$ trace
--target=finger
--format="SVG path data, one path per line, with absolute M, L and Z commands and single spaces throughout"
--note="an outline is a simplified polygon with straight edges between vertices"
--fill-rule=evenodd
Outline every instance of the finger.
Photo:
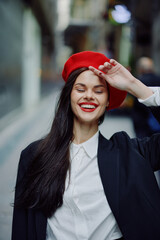
M 108 73 L 109 70 L 113 67 L 110 63 L 106 62 L 105 61 L 104 65 L 100 65 L 98 69 L 104 72 L 104 73 Z
M 87 68 L 93 72 L 96 70 L 93 66 L 90 66 Z
M 108 70 L 112 68 L 112 66 L 109 62 L 105 62 L 104 65 L 104 67 L 108 69 Z
M 103 70 L 104 66 L 105 65 L 101 65 L 98 67 L 99 70 Z
M 90 70 L 95 74 L 98 76 L 99 76 L 105 79 L 105 74 L 102 72 L 91 66 L 89 66 L 89 70 Z
M 102 72 L 98 70 L 92 66 L 89 66 L 89 70 L 90 70 L 96 74 L 97 75 L 101 75 Z
M 103 66 L 105 65 L 100 65 L 98 68 L 99 70 L 105 72 L 103 73 L 108 73 L 108 69 L 105 67 Z
M 110 59 L 110 61 L 111 65 L 116 66 L 118 63 L 116 60 L 112 59 Z

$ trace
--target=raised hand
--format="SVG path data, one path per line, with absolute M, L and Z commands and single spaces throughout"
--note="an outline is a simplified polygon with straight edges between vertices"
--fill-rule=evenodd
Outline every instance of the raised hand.
M 92 71 L 97 75 L 101 77 L 107 81 L 110 85 L 121 90 L 125 90 L 128 91 L 128 88 L 131 83 L 132 82 L 134 81 L 134 77 L 132 75 L 128 70 L 115 60 L 111 59 L 110 62 L 106 62 L 102 65 L 99 66 L 99 70 L 91 66 L 88 68 Z
M 106 80 L 111 86 L 121 90 L 124 90 L 130 93 L 136 97 L 138 98 L 145 99 L 152 95 L 153 93 L 151 89 L 146 86 L 132 75 L 128 70 L 115 60 L 111 58 L 110 62 L 106 62 L 102 65 L 99 66 L 99 70 L 91 66 L 88 68 L 98 76 Z

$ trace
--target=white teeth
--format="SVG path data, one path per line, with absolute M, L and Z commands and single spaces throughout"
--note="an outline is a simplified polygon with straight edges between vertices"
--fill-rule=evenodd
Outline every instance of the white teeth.
M 96 107 L 97 106 L 91 105 L 82 104 L 81 107 L 84 108 L 95 109 Z

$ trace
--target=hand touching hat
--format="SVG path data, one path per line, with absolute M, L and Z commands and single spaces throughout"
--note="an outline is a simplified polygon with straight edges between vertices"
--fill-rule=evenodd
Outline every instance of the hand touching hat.
M 62 76 L 65 82 L 67 82 L 69 75 L 75 70 L 82 67 L 87 67 L 92 66 L 98 70 L 99 66 L 104 64 L 106 62 L 110 63 L 110 59 L 105 56 L 104 54 L 96 52 L 89 51 L 86 51 L 78 53 L 72 55 L 66 62 L 63 69 L 62 74 Z M 119 89 L 113 87 L 109 84 L 108 83 L 109 97 L 109 104 L 107 108 L 107 110 L 113 109 L 119 107 L 124 100 L 126 96 L 127 93 L 126 92 Z

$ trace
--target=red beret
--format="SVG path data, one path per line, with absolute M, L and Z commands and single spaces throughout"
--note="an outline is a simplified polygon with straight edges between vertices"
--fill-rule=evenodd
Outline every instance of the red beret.
M 82 67 L 87 67 L 92 66 L 98 69 L 99 65 L 103 65 L 106 62 L 110 62 L 110 59 L 105 56 L 104 54 L 96 52 L 88 51 L 83 51 L 85 52 L 80 52 L 72 55 L 66 62 L 63 69 L 62 74 L 62 76 L 65 82 L 67 82 L 69 75 L 75 70 Z M 110 110 L 119 107 L 124 100 L 127 94 L 125 91 L 122 91 L 117 89 L 113 87 L 108 84 L 109 92 L 109 105 L 106 110 Z

